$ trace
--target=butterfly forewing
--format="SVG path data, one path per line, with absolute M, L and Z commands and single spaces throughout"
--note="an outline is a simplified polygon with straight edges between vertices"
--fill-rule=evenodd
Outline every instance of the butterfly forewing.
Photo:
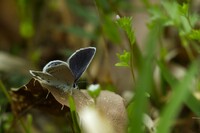
M 70 57 L 67 62 L 68 62 L 69 66 L 69 68 L 70 68 L 72 72 L 75 77 L 75 82 L 76 82 L 87 68 L 93 58 L 96 51 L 96 48 L 92 47 L 87 47 L 89 48 L 84 48 L 77 50 L 74 54 L 73 53 Z

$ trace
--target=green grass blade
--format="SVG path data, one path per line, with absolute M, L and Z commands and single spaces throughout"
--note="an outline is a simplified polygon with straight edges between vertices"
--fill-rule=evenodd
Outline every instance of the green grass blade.
M 131 120 L 130 121 L 130 133 L 134 132 L 135 133 L 141 133 L 142 131 L 143 113 L 144 113 L 147 102 L 147 99 L 146 94 L 147 90 L 151 88 L 152 85 L 151 84 L 152 71 L 150 67 L 145 63 L 144 67 L 143 68 L 143 72 L 141 74 L 139 82 L 138 80 L 138 85 L 136 89 L 136 94 L 134 98 L 134 104 L 131 104 L 129 108 L 130 110 L 129 115 Z
M 200 104 L 199 100 L 196 100 L 198 99 L 194 97 L 194 96 L 191 92 L 188 94 L 188 98 L 184 100 L 184 101 L 188 108 L 189 107 L 190 108 L 192 112 L 196 114 L 198 116 L 200 116 Z
M 71 96 L 69 96 L 70 111 L 72 118 L 73 124 L 73 128 L 75 133 L 81 133 L 81 129 L 80 129 L 77 117 L 76 107 L 74 101 L 73 97 Z
M 157 39 L 159 35 L 159 26 L 152 28 L 151 32 L 149 34 L 148 39 L 146 44 L 147 48 L 146 50 L 147 50 L 146 54 L 143 59 L 140 65 L 139 76 L 137 81 L 135 94 L 134 99 L 134 104 L 130 104 L 129 110 L 128 111 L 130 119 L 129 125 L 130 127 L 129 132 L 132 133 L 139 133 L 143 132 L 143 116 L 145 112 L 148 100 L 147 102 L 146 92 L 147 93 L 148 93 L 152 90 L 153 82 L 153 70 L 155 66 L 155 61 L 154 63 L 155 58 L 155 54 L 156 50 Z
M 173 87 L 173 91 L 169 102 L 165 107 L 161 115 L 160 120 L 157 127 L 157 132 L 160 133 L 166 133 L 170 132 L 170 128 L 173 123 L 173 120 L 176 116 L 179 111 L 182 104 L 187 97 L 189 93 L 189 89 L 188 89 L 194 77 L 197 72 L 197 65 L 195 65 L 193 64 L 189 69 L 182 81 L 181 81 L 178 83 Z
M 200 116 L 200 104 L 199 100 L 196 99 L 192 93 L 193 92 L 188 92 L 188 99 L 187 97 L 184 101 L 185 103 L 192 111 L 193 112 L 197 115 Z M 162 74 L 166 80 L 170 85 L 170 86 L 174 86 L 178 81 L 169 71 L 166 67 L 166 65 L 160 61 L 158 63 L 160 69 L 162 73 Z
M 5 87 L 1 80 L 0 81 L 0 90 L 4 93 L 7 98 L 9 102 L 11 102 L 11 98 L 9 94 L 8 93 L 8 92 Z

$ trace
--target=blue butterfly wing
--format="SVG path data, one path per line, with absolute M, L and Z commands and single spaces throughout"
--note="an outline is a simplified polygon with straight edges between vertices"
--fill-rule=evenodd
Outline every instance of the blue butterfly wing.
M 84 48 L 77 50 L 74 54 L 73 53 L 70 57 L 67 62 L 72 72 L 75 77 L 75 81 L 73 82 L 77 83 L 76 82 L 84 72 L 87 68 L 93 58 L 96 51 L 96 48 L 94 47 L 86 47 L 88 48 Z

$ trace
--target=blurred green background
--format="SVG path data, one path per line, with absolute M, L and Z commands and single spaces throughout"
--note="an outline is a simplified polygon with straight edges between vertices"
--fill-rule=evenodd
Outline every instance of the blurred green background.
M 76 50 L 83 47 L 93 46 L 97 48 L 97 52 L 90 66 L 79 82 L 79 88 L 85 89 L 87 85 L 94 83 L 100 84 L 103 89 L 112 91 L 122 96 L 125 100 L 129 119 L 127 131 L 132 133 L 151 132 L 195 133 L 200 132 L 200 104 L 199 100 L 200 96 L 199 72 L 200 34 L 200 2 L 197 0 L 178 0 L 174 1 L 170 0 L 98 0 L 11 0 L 0 0 L 0 84 L 0 132 L 18 132 L 37 133 L 46 132 L 50 133 L 71 132 L 70 117 L 66 115 L 64 118 L 41 113 L 33 107 L 19 118 L 25 121 L 27 127 L 23 128 L 24 124 L 16 121 L 11 108 L 9 94 L 10 88 L 18 88 L 28 83 L 31 78 L 28 70 L 41 70 L 50 61 L 58 59 L 65 60 Z M 148 117 L 149 121 L 143 117 L 145 113 Z

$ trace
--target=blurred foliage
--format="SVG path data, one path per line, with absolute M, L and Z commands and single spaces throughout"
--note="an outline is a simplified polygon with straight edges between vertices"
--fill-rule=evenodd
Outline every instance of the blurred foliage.
M 44 65 L 50 61 L 55 59 L 66 60 L 72 52 L 81 47 L 93 46 L 97 48 L 97 53 L 90 67 L 82 78 L 86 84 L 80 88 L 85 89 L 88 84 L 97 83 L 101 85 L 101 90 L 111 90 L 121 95 L 127 104 L 128 120 L 127 132 L 133 133 L 152 132 L 164 133 L 171 132 L 175 133 L 178 132 L 200 132 L 200 121 L 194 118 L 199 118 L 200 102 L 199 68 L 200 40 L 200 16 L 199 14 L 200 4 L 197 0 L 185 1 L 181 0 L 169 1 L 157 1 L 145 0 L 141 1 L 103 0 L 86 1 L 78 0 L 24 0 L 10 1 L 2 0 L 0 6 L 1 10 L 0 17 L 0 100 L 0 132 L 22 132 L 26 133 L 45 132 L 80 132 L 80 128 L 78 124 L 76 111 L 72 98 L 71 101 L 71 116 L 66 115 L 61 117 L 47 115 L 43 116 L 43 112 L 34 110 L 34 105 L 20 114 L 19 116 L 13 113 L 9 91 L 11 89 L 25 85 L 31 77 L 28 71 L 33 68 L 41 70 Z M 144 120 L 144 113 L 153 121 L 152 127 L 147 125 L 150 123 Z M 44 126 L 41 126 L 41 121 L 45 121 Z
M 124 53 L 122 54 L 117 54 L 118 58 L 119 58 L 120 62 L 115 64 L 115 66 L 119 66 L 130 67 L 129 63 L 130 65 L 129 61 L 130 63 L 130 53 L 124 50 Z

